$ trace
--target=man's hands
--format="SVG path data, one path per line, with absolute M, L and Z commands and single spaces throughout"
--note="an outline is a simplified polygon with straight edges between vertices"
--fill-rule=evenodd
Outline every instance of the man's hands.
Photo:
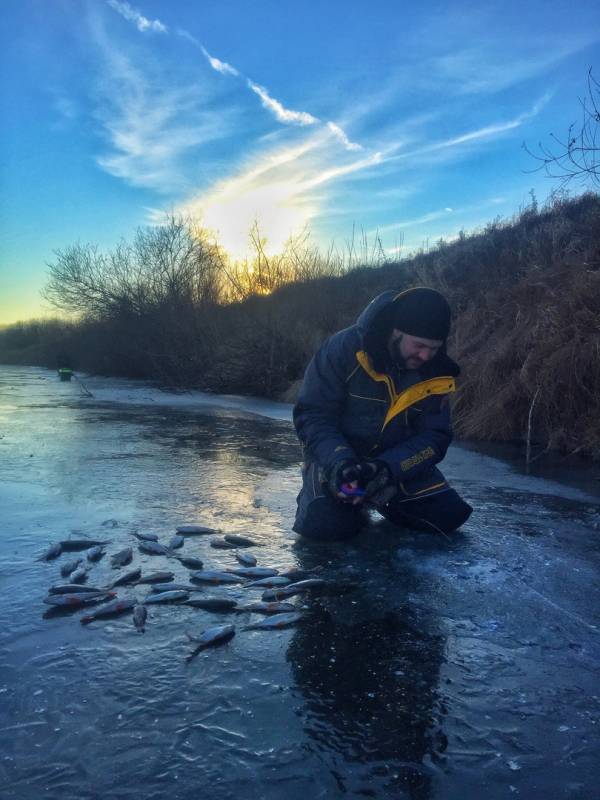
M 347 459 L 333 465 L 327 476 L 327 485 L 331 495 L 337 499 L 354 505 L 365 502 L 377 508 L 386 505 L 396 493 L 397 489 L 391 470 L 384 461 L 375 459 L 358 461 Z

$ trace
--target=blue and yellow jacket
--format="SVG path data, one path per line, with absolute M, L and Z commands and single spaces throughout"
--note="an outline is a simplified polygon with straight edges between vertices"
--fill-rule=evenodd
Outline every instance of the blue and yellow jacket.
M 399 295 L 397 291 L 387 291 L 375 298 L 360 315 L 356 324 L 333 335 L 319 349 L 308 366 L 293 414 L 295 427 L 303 447 L 306 461 L 315 462 L 325 470 L 339 460 L 350 458 L 378 458 L 385 461 L 399 481 L 409 480 L 430 469 L 443 458 L 452 439 L 452 433 L 448 395 L 455 390 L 455 379 L 460 369 L 446 354 L 444 348 L 420 370 L 399 370 L 383 358 L 386 342 L 377 339 L 378 322 L 390 311 L 389 307 Z

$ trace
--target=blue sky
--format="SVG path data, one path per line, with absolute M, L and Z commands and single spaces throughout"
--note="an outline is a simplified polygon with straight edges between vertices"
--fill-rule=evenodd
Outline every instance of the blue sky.
M 390 253 L 402 242 L 403 253 L 512 214 L 528 202 L 531 188 L 542 202 L 556 184 L 540 173 L 527 173 L 534 165 L 520 145 L 547 142 L 551 131 L 561 135 L 579 116 L 578 97 L 585 96 L 587 69 L 600 73 L 600 4 L 596 2 L 424 2 L 420 4 L 375 0 L 276 2 L 269 0 L 219 0 L 128 3 L 117 0 L 4 0 L 0 47 L 1 95 L 0 323 L 50 314 L 39 296 L 54 251 L 80 241 L 110 248 L 141 225 L 159 222 L 165 212 L 189 213 L 212 231 L 235 257 L 244 254 L 249 227 L 256 217 L 274 252 L 292 231 L 308 226 L 313 240 L 327 247 L 333 239 L 342 249 L 354 230 L 378 235 Z

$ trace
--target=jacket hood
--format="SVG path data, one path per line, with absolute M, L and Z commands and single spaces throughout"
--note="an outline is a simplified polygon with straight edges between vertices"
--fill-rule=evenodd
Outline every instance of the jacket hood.
M 383 371 L 390 366 L 390 358 L 387 348 L 387 342 L 393 327 L 394 300 L 404 293 L 397 290 L 387 290 L 374 298 L 359 315 L 356 325 L 361 337 L 363 349 L 368 353 L 375 368 L 379 371 Z M 459 366 L 446 354 L 446 346 L 445 342 L 434 358 L 419 370 L 425 377 L 434 377 L 440 375 L 449 375 L 456 377 L 460 372 Z

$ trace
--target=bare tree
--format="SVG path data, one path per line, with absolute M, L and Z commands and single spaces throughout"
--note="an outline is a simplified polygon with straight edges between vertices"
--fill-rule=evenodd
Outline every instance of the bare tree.
M 563 188 L 574 179 L 600 186 L 600 84 L 593 76 L 591 67 L 587 79 L 587 96 L 580 100 L 582 115 L 580 122 L 570 124 L 565 138 L 550 134 L 551 144 L 538 143 L 538 152 L 532 152 L 525 143 L 523 146 L 527 153 L 540 163 L 534 171 L 544 169 L 549 177 L 558 178 Z

